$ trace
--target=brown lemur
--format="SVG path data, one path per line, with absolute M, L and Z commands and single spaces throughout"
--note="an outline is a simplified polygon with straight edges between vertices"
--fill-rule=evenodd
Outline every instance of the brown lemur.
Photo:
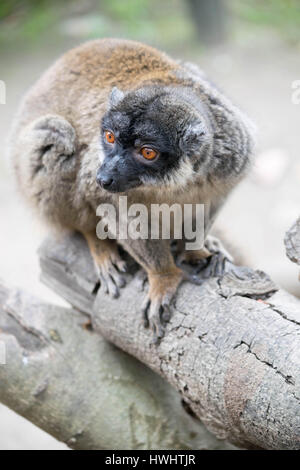
M 121 272 L 126 268 L 118 250 L 118 242 L 142 266 L 148 275 L 149 291 L 142 309 L 157 338 L 162 338 L 169 311 L 168 306 L 181 281 L 189 276 L 174 261 L 170 248 L 170 241 L 162 239 L 117 239 L 100 240 L 96 234 L 97 217 L 96 209 L 100 203 L 111 203 L 117 208 L 120 195 L 128 197 L 128 204 L 139 203 L 147 205 L 166 203 L 171 204 L 204 203 L 206 210 L 206 234 L 217 212 L 231 190 L 242 178 L 249 166 L 253 145 L 253 126 L 246 116 L 233 105 L 203 74 L 196 65 L 177 62 L 154 48 L 132 41 L 113 39 L 103 39 L 86 43 L 66 53 L 42 76 L 24 98 L 13 129 L 10 148 L 10 153 L 20 190 L 43 218 L 53 225 L 79 231 L 85 236 L 99 273 L 101 282 L 112 295 L 117 296 L 124 282 Z M 203 250 L 187 253 L 189 260 L 210 255 L 208 240 Z

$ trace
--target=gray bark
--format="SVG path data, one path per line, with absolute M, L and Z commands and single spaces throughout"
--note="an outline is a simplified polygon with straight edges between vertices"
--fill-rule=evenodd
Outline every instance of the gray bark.
M 300 218 L 299 218 L 286 234 L 285 239 L 286 254 L 291 261 L 300 265 Z
M 143 326 L 139 310 L 144 294 L 140 289 L 137 276 L 128 274 L 128 285 L 122 292 L 121 299 L 113 299 L 103 294 L 101 288 L 97 291 L 97 282 L 92 261 L 83 240 L 77 234 L 58 242 L 49 240 L 40 250 L 42 273 L 42 280 L 77 308 L 93 316 L 93 325 L 104 337 L 148 366 L 167 380 L 178 391 L 195 415 L 220 439 L 227 439 L 239 446 L 249 448 L 284 449 L 300 449 L 300 300 L 277 288 L 266 274 L 246 268 L 233 267 L 223 278 L 212 278 L 197 286 L 186 283 L 181 286 L 173 304 L 171 320 L 167 327 L 165 336 L 159 345 L 152 344 L 152 333 Z M 129 270 L 134 274 L 134 265 Z
M 136 360 L 116 348 L 89 328 L 87 316 L 75 309 L 70 309 L 46 304 L 19 290 L 11 288 L 0 282 L 0 350 L 6 349 L 6 365 L 1 364 L 0 354 L 0 401 L 44 430 L 74 449 L 229 449 L 230 445 L 217 440 L 201 423 L 190 416 L 183 408 L 179 394 L 159 376 Z M 75 297 L 77 302 L 84 290 L 88 291 L 92 284 L 88 277 L 82 280 L 84 287 Z M 84 269 L 85 255 L 79 265 Z M 82 300 L 84 307 L 88 304 L 88 294 L 87 301 Z M 69 253 L 75 247 L 71 243 Z

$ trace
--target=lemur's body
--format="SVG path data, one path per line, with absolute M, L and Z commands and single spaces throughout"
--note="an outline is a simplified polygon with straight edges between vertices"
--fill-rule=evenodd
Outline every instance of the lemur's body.
M 123 282 L 115 267 L 123 268 L 115 243 L 98 240 L 94 231 L 97 223 L 96 208 L 101 202 L 111 202 L 117 206 L 119 193 L 128 195 L 128 205 L 138 202 L 148 206 L 152 203 L 205 203 L 208 210 L 207 215 L 210 220 L 226 196 L 242 177 L 248 167 L 252 146 L 251 127 L 247 119 L 213 86 L 206 80 L 195 66 L 180 64 L 159 51 L 135 42 L 111 39 L 90 42 L 68 52 L 49 69 L 25 97 L 15 124 L 11 141 L 11 153 L 19 187 L 24 195 L 51 224 L 77 230 L 86 236 L 94 258 L 99 266 L 102 280 L 114 294 Z M 129 240 L 121 241 L 123 245 L 147 271 L 150 283 L 150 318 L 159 333 L 161 305 L 167 305 L 182 278 L 182 272 L 175 265 L 166 240 Z M 149 133 L 149 128 L 160 146 L 159 158 L 155 157 L 154 162 L 142 161 L 135 148 L 136 143 L 129 142 L 131 134 L 137 136 Z M 103 131 L 115 125 L 117 143 L 110 145 L 101 139 L 100 123 Z M 110 188 L 103 189 L 103 176 L 97 183 L 96 176 L 100 166 L 114 176 Z M 112 148 L 120 145 L 120 152 L 133 152 L 127 157 L 128 167 L 123 170 L 125 157 L 116 156 Z M 116 163 L 112 168 L 112 157 Z M 162 136 L 158 135 L 161 128 Z

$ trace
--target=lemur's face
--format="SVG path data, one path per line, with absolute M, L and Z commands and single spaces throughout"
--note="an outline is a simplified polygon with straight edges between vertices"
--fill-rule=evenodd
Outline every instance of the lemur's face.
M 124 192 L 142 185 L 154 186 L 171 184 L 184 185 L 186 181 L 192 178 L 196 171 L 206 159 L 205 150 L 210 148 L 211 136 L 207 123 L 192 106 L 180 98 L 177 94 L 163 88 L 149 87 L 125 94 L 115 88 L 112 90 L 109 109 L 102 119 L 101 128 L 101 140 L 104 158 L 97 174 L 97 182 L 104 189 L 111 192 Z

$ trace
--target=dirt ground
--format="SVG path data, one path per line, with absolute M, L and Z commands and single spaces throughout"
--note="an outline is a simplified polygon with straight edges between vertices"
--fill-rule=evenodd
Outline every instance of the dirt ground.
M 224 227 L 231 242 L 239 246 L 250 264 L 269 273 L 277 283 L 296 295 L 300 294 L 297 278 L 298 268 L 286 259 L 283 244 L 284 234 L 299 214 L 300 200 L 299 184 L 300 180 L 299 137 L 300 105 L 292 104 L 292 82 L 300 78 L 299 50 L 292 48 L 273 36 L 267 36 L 263 41 L 254 37 L 246 44 L 224 46 L 192 57 L 187 52 L 185 59 L 196 61 L 230 97 L 250 115 L 258 126 L 259 134 L 258 159 L 250 176 L 236 189 L 220 215 L 219 222 Z M 0 153 L 0 209 L 1 219 L 0 242 L 0 276 L 13 284 L 21 286 L 35 294 L 58 303 L 63 302 L 37 281 L 39 271 L 36 250 L 45 232 L 34 219 L 18 198 L 5 161 L 6 140 L 14 114 L 21 96 L 40 74 L 68 45 L 67 44 L 37 52 L 7 52 L 1 59 L 0 79 L 7 83 L 7 104 L 0 106 L 0 138 L 2 143 Z M 65 447 L 0 404 L 0 449 L 61 449 Z

